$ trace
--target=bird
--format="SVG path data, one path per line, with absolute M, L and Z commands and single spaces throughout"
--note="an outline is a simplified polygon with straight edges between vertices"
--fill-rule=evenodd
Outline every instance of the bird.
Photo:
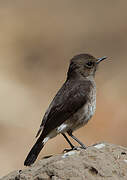
M 84 150 L 86 147 L 78 138 L 73 135 L 73 132 L 78 129 L 87 124 L 87 123 L 95 113 L 96 105 L 96 89 L 95 76 L 98 65 L 108 57 L 105 56 L 101 58 L 96 58 L 89 54 L 83 53 L 74 56 L 70 61 L 69 69 L 68 69 L 66 81 L 65 82 L 55 96 L 52 101 L 44 115 L 39 129 L 36 136 L 37 139 L 36 142 L 25 159 L 24 164 L 25 166 L 29 166 L 33 164 L 37 158 L 40 152 L 46 143 L 49 139 L 53 138 L 59 134 L 62 134 L 63 136 L 69 144 L 72 150 L 76 148 L 71 142 L 67 136 L 67 135 L 71 138 L 75 140 Z

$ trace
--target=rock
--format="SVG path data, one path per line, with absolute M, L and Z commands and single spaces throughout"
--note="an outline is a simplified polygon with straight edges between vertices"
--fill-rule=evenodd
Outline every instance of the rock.
M 127 180 L 127 148 L 120 146 L 110 144 L 106 143 L 100 143 L 95 145 L 94 145 L 87 148 L 86 150 L 82 149 L 74 150 L 63 154 L 57 155 L 52 156 L 47 158 L 43 158 L 42 160 L 38 161 L 33 165 L 23 170 L 13 172 L 2 178 L 1 180 Z

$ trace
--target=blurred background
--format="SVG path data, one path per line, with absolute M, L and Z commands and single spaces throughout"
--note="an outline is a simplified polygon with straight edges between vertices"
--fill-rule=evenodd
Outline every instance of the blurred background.
M 84 144 L 89 145 L 102 141 L 127 146 L 127 142 L 126 138 L 127 134 L 127 69 L 127 13 L 126 9 L 127 5 L 127 1 L 109 0 L 111 1 L 100 0 L 96 1 L 88 0 L 83 1 L 81 0 L 66 0 L 62 1 L 56 0 L 52 1 L 48 0 L 12 0 L 1 0 L 0 3 L 0 177 L 14 170 L 23 168 L 23 163 L 26 156 L 35 141 L 35 136 L 38 130 L 42 118 L 52 99 L 65 80 L 69 62 L 72 56 L 81 53 L 89 53 L 97 57 L 108 56 L 109 58 L 104 62 L 100 66 L 96 76 L 97 88 L 97 109 L 95 114 L 91 121 L 84 127 L 74 133 Z M 68 145 L 60 134 L 59 136 L 49 141 L 43 150 L 40 154 L 39 158 L 52 154 L 61 153 Z

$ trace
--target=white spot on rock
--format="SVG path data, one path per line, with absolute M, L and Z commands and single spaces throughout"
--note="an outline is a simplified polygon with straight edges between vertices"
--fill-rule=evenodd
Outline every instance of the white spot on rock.
M 106 144 L 98 144 L 94 146 L 95 148 L 100 149 L 106 146 L 104 145 Z
M 123 161 L 127 163 L 127 160 L 126 159 Z
M 70 151 L 66 153 L 61 157 L 64 158 L 65 158 L 69 156 L 73 155 L 77 153 L 76 151 Z

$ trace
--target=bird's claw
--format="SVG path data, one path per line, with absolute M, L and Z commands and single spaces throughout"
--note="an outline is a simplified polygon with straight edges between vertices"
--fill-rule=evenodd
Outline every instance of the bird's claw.
M 63 154 L 64 153 L 74 150 L 85 149 L 87 148 L 84 146 L 82 146 L 78 147 L 80 146 L 75 147 L 77 146 L 72 147 L 74 148 L 68 149 L 67 148 L 63 150 Z
M 70 151 L 81 149 L 86 149 L 86 147 L 82 147 L 81 145 L 80 147 L 76 146 L 78 147 L 74 146 L 73 148 L 69 149 L 65 149 L 64 148 L 63 153 L 66 153 Z

